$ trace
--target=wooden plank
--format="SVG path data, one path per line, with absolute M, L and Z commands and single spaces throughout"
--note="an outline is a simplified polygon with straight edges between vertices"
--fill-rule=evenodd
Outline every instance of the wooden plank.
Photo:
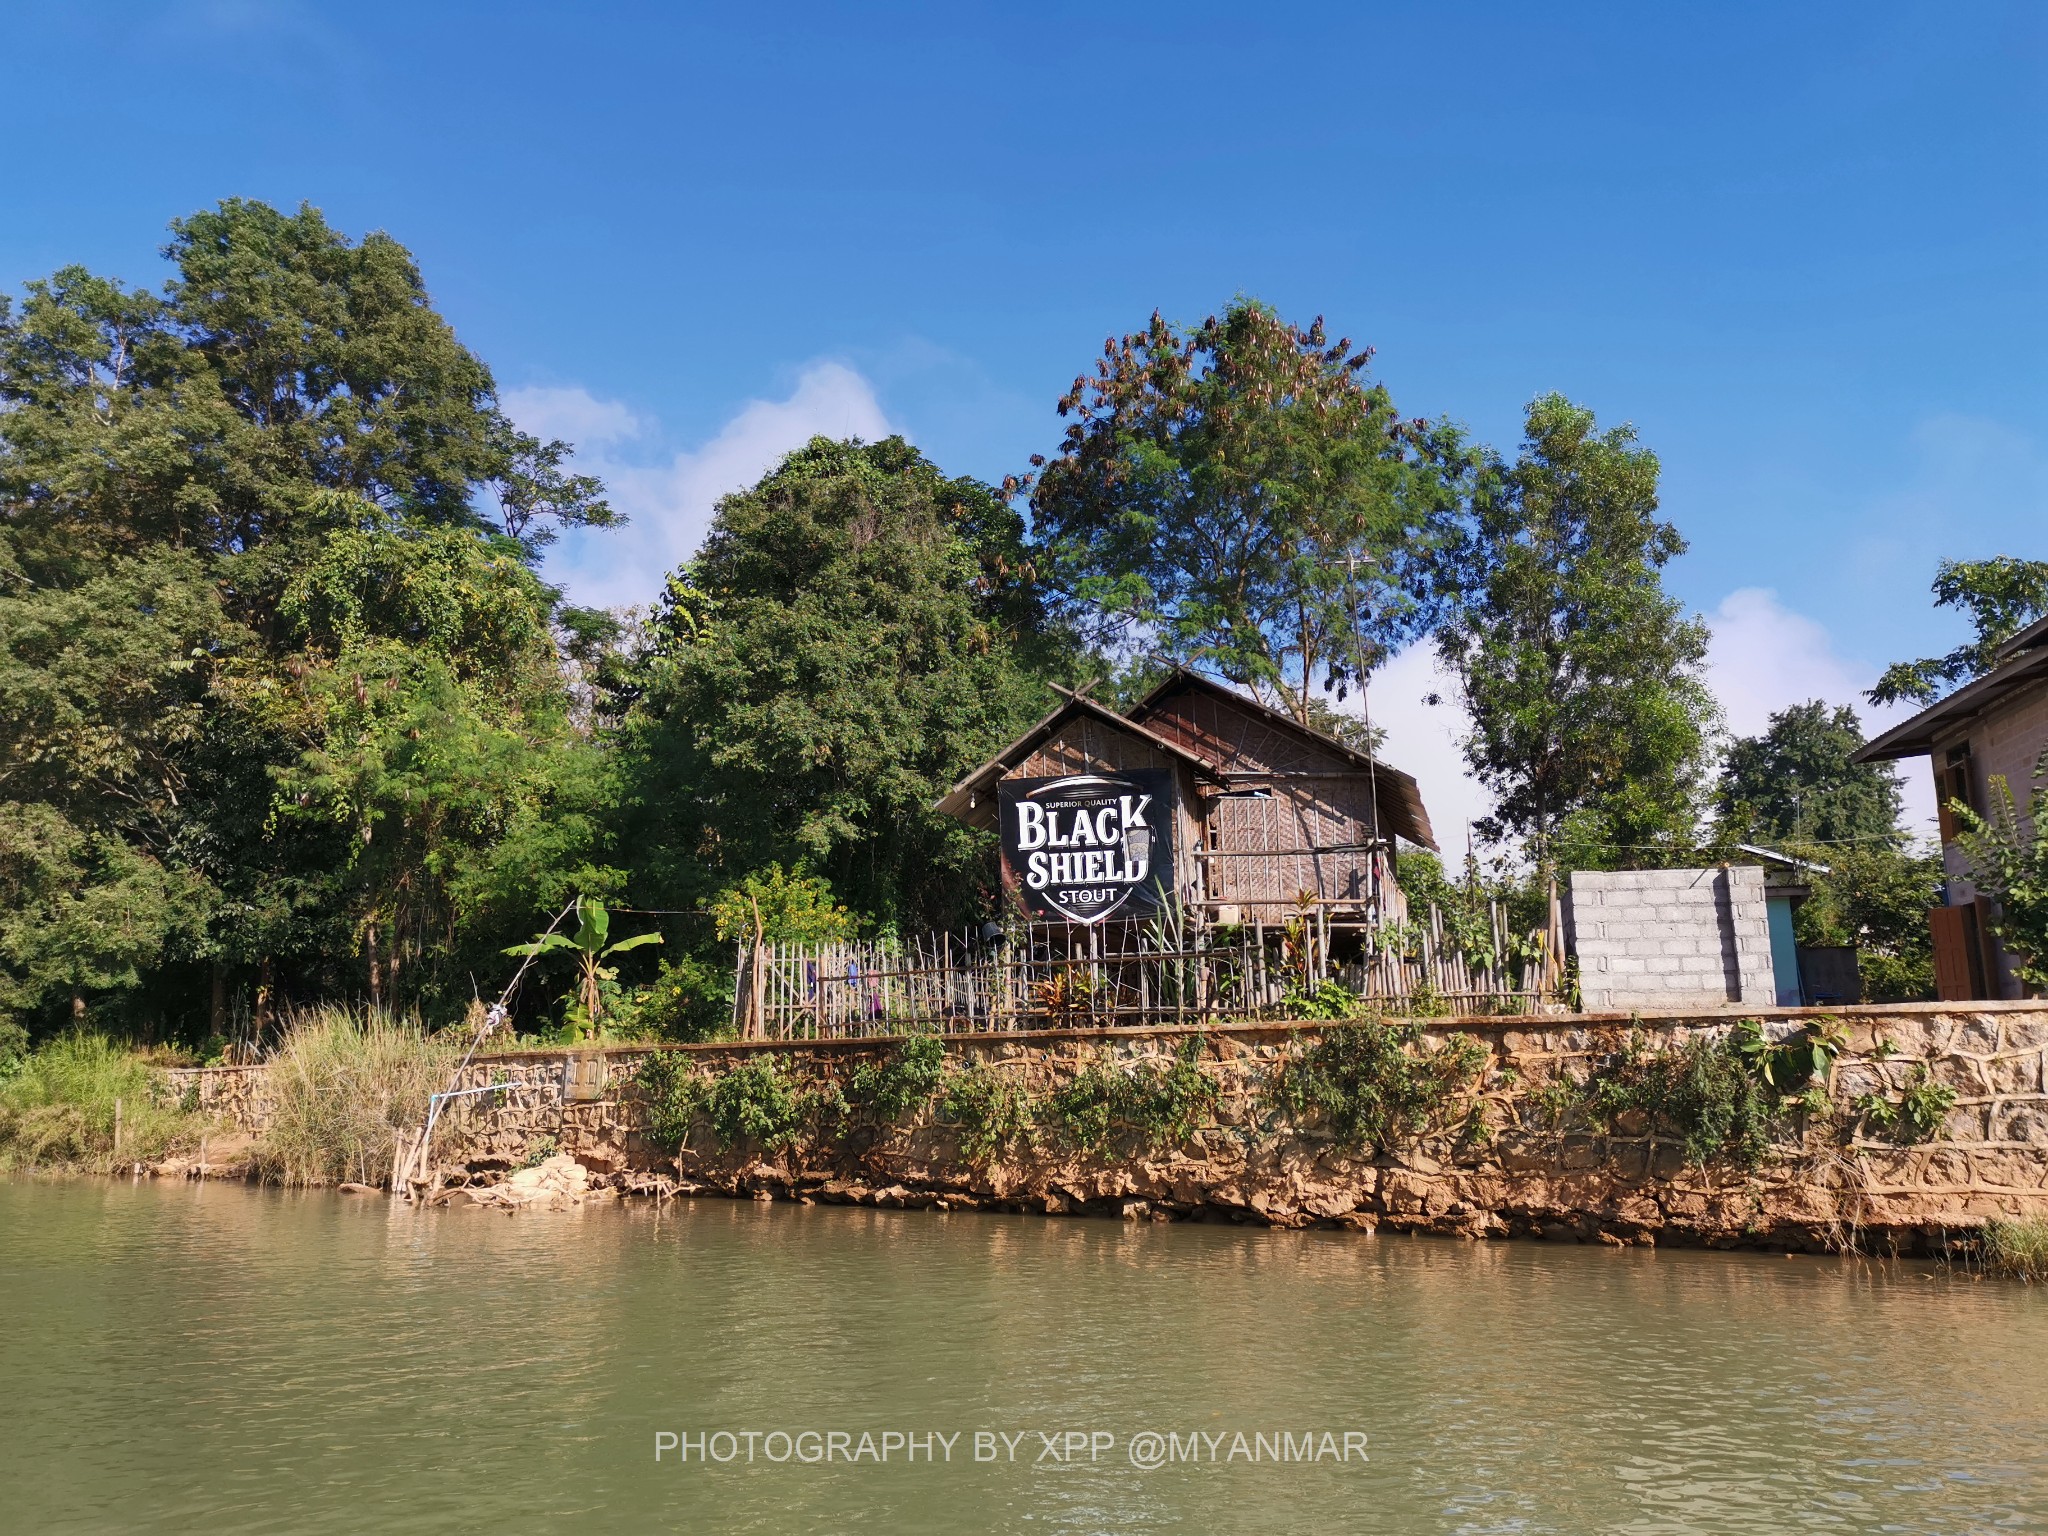
M 1929 911 L 1933 943 L 1938 999 L 1945 1001 L 1972 1001 L 1978 997 L 1975 956 L 1975 938 L 1970 920 L 1975 914 L 1969 907 L 1941 906 Z

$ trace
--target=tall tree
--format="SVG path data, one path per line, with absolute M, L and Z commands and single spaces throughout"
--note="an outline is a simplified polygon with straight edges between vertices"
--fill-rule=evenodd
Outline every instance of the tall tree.
M 68 267 L 0 307 L 0 902 L 0 1003 L 45 1019 L 100 1003 L 181 1017 L 217 1011 L 224 992 L 369 991 L 387 1002 L 429 996 L 463 970 L 464 919 L 537 805 L 561 791 L 575 751 L 553 632 L 574 620 L 534 572 L 535 552 L 556 526 L 614 522 L 594 482 L 568 473 L 566 447 L 521 434 L 498 407 L 490 374 L 433 308 L 411 255 L 385 234 L 349 241 L 309 207 L 292 214 L 233 200 L 172 226 L 172 280 L 156 295 Z
M 1992 668 L 1998 648 L 2026 625 L 2048 613 L 2048 562 L 2001 556 L 1972 562 L 1942 561 L 1932 587 L 1937 606 L 1961 610 L 1972 620 L 1974 639 L 1941 656 L 1896 663 L 1887 668 L 1868 695 L 1872 703 L 1885 704 L 1906 700 L 1925 705 L 1932 702 L 1948 689 L 1970 680 Z
M 1072 419 L 1057 457 L 1042 466 L 1031 500 L 1035 531 L 1053 577 L 1101 642 L 1131 645 L 1219 673 L 1309 723 L 1316 687 L 1344 694 L 1417 630 L 1426 616 L 1428 554 L 1447 529 L 1466 449 L 1454 429 L 1399 418 L 1387 390 L 1366 375 L 1371 352 L 1328 337 L 1320 319 L 1299 330 L 1260 303 L 1242 299 L 1190 330 L 1175 328 L 1155 313 L 1147 329 L 1108 341 L 1092 377 L 1077 378 L 1058 410 Z
M 1488 839 L 1525 838 L 1541 865 L 1557 859 L 1560 833 L 1569 833 L 1575 861 L 1623 866 L 1656 864 L 1692 852 L 1718 710 L 1700 674 L 1709 633 L 1662 589 L 1661 569 L 1686 546 L 1674 527 L 1656 518 L 1659 464 L 1627 426 L 1598 431 L 1592 412 L 1549 394 L 1527 408 L 1525 442 L 1513 464 L 1490 458 L 1476 477 L 1469 527 L 1446 563 L 1461 587 L 1458 603 L 1436 636 L 1443 659 L 1456 676 L 1474 725 L 1464 750 L 1474 772 L 1496 795 L 1496 811 L 1478 825 Z
M 617 737 L 630 819 L 621 843 L 638 851 L 644 888 L 689 905 L 774 862 L 815 872 L 871 923 L 923 928 L 961 919 L 985 879 L 982 841 L 928 807 L 960 775 L 1042 713 L 1054 697 L 1040 677 L 1064 672 L 1071 652 L 1045 616 L 1022 541 L 1022 519 L 986 484 L 947 476 L 899 437 L 871 444 L 812 439 L 752 488 L 723 498 L 699 558 L 672 581 L 649 649 L 610 682 L 627 705 Z
M 1833 709 L 1816 699 L 1773 714 L 1763 735 L 1733 741 L 1725 758 L 1717 796 L 1717 816 L 1733 838 L 1806 844 L 1893 843 L 1900 841 L 1901 796 L 1895 772 L 1889 764 L 1857 764 L 1850 758 L 1865 740 L 1855 710 L 1845 706 Z

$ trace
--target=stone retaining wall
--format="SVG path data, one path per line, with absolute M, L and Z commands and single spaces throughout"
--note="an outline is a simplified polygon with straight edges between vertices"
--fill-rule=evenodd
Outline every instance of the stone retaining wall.
M 932 1109 L 837 1144 L 723 1148 L 702 1122 L 674 1157 L 650 1143 L 635 1071 L 649 1049 L 508 1054 L 477 1060 L 461 1087 L 503 1083 L 505 1092 L 455 1101 L 434 1141 L 435 1185 L 496 1178 L 552 1145 L 625 1189 L 774 1198 L 1331 1225 L 1465 1234 L 1826 1249 L 1926 1249 L 1993 1216 L 2048 1216 L 2048 1003 L 1745 1011 L 1783 1037 L 1820 1018 L 1846 1025 L 1850 1045 L 1835 1065 L 1829 1094 L 1839 1110 L 1865 1094 L 1896 1097 L 1922 1069 L 1957 1094 L 1940 1139 L 1918 1146 L 1796 1119 L 1760 1171 L 1691 1167 L 1669 1137 L 1551 1129 L 1540 1107 L 1546 1085 L 1584 1077 L 1639 1034 L 1652 1050 L 1730 1026 L 1736 1015 L 1639 1016 L 1616 1014 L 1429 1022 L 1428 1042 L 1468 1033 L 1486 1049 L 1478 1092 L 1487 1134 L 1474 1138 L 1468 1118 L 1386 1156 L 1368 1157 L 1275 1119 L 1263 1087 L 1284 1058 L 1323 1026 L 1264 1024 L 1213 1027 L 1203 1033 L 1203 1069 L 1219 1088 L 1214 1121 L 1182 1145 L 1152 1149 L 1127 1136 L 1098 1154 L 1075 1153 L 1050 1136 L 980 1164 L 961 1156 L 959 1130 Z M 1195 1030 L 1141 1029 L 949 1037 L 955 1062 L 980 1061 L 1035 1096 L 1046 1095 L 1090 1062 L 1169 1058 Z M 894 1050 L 890 1041 L 821 1041 L 670 1047 L 708 1075 L 754 1054 L 774 1057 L 803 1085 L 841 1084 L 860 1062 Z M 256 1091 L 214 1087 L 218 1102 L 261 1108 Z

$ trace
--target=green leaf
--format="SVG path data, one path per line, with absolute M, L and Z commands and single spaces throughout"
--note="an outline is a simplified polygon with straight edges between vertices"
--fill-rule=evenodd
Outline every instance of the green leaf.
M 574 941 L 576 947 L 593 952 L 601 951 L 605 946 L 609 925 L 609 913 L 601 902 L 588 898 L 578 898 L 579 928 Z
M 526 943 L 507 947 L 503 952 L 508 955 L 528 957 L 550 952 L 577 947 L 573 941 L 559 933 L 548 933 Z

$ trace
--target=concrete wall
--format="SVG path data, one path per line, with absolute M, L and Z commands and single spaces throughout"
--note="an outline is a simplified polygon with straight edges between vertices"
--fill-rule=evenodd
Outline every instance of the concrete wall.
M 1578 959 L 1583 1007 L 1589 1010 L 1640 1008 L 1670 1009 L 1775 1006 L 1776 996 L 1762 868 L 1754 866 L 1728 866 L 1712 869 L 1573 873 L 1564 903 L 1567 946 Z

